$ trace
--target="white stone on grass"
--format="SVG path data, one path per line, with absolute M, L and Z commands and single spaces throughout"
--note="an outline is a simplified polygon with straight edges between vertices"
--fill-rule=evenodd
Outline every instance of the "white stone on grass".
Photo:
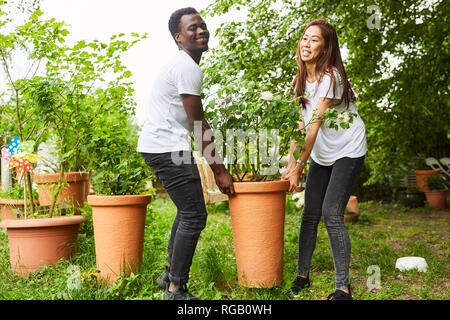
M 427 263 L 425 259 L 421 257 L 403 257 L 397 259 L 395 268 L 401 271 L 416 269 L 421 272 L 426 272 L 428 267 Z

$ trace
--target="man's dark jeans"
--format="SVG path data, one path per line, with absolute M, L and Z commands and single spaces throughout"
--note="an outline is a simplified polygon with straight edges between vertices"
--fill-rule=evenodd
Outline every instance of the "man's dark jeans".
M 168 262 L 171 266 L 169 274 L 169 278 L 172 283 L 181 285 L 187 283 L 189 278 L 189 272 L 200 233 L 205 228 L 207 219 L 207 213 L 202 188 L 201 179 L 191 151 L 181 151 L 173 153 L 142 153 L 146 163 L 161 182 L 177 208 L 177 213 L 172 228 L 168 248 Z M 177 161 L 173 161 L 174 157 L 178 159 L 182 158 L 188 160 L 181 164 Z
M 300 230 L 299 241 L 298 274 L 304 276 L 309 274 L 312 255 L 316 245 L 318 224 L 322 215 L 327 230 L 331 247 L 335 270 L 335 281 L 336 289 L 348 289 L 349 283 L 349 269 L 351 245 L 348 233 L 344 221 L 344 216 L 346 205 L 348 201 L 355 181 L 360 172 L 364 162 L 364 156 L 359 158 L 351 158 L 345 157 L 336 161 L 332 166 L 322 166 L 311 160 L 307 175 L 305 193 L 305 199 Z

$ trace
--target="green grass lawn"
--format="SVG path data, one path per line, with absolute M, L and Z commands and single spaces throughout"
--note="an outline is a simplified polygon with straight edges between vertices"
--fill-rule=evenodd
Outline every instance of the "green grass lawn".
M 354 298 L 366 300 L 450 299 L 449 272 L 449 229 L 450 209 L 439 211 L 432 208 L 408 209 L 402 206 L 369 202 L 360 204 L 361 215 L 356 223 L 347 223 L 352 245 L 352 253 L 350 277 Z M 16 276 L 10 268 L 7 231 L 0 231 L 0 299 L 76 299 L 80 300 L 101 299 L 162 299 L 162 292 L 157 286 L 155 281 L 165 267 L 167 247 L 171 226 L 176 210 L 174 205 L 168 200 L 158 198 L 149 205 L 146 227 L 143 262 L 140 273 L 120 280 L 117 284 L 109 287 L 97 285 L 96 278 L 95 251 L 90 208 L 86 207 L 84 213 L 87 220 L 79 234 L 77 254 L 69 261 L 63 261 L 24 277 Z M 236 266 L 231 225 L 227 203 L 221 203 L 209 206 L 208 225 L 202 233 L 194 258 L 190 274 L 189 289 L 201 299 L 259 300 L 323 300 L 334 290 L 334 268 L 327 233 L 324 225 L 320 222 L 316 249 L 313 256 L 310 278 L 313 286 L 295 297 L 289 291 L 292 280 L 296 277 L 298 232 L 301 219 L 301 212 L 292 201 L 288 201 L 286 213 L 284 261 L 284 280 L 279 287 L 268 289 L 250 289 L 240 286 L 237 281 Z M 405 256 L 420 256 L 425 258 L 428 264 L 428 272 L 423 273 L 415 271 L 401 272 L 395 269 L 396 258 Z M 378 266 L 381 277 L 381 289 L 369 291 L 367 283 L 373 273 L 367 271 L 369 266 Z

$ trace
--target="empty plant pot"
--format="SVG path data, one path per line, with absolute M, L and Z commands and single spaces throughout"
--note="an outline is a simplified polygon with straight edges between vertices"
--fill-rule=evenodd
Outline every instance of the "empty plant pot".
M 289 181 L 268 181 L 264 182 L 234 182 L 235 195 L 229 197 L 229 203 L 239 283 L 244 286 L 253 288 L 272 287 L 279 285 L 283 279 L 284 222 L 285 218 L 285 205 L 286 193 L 289 187 Z

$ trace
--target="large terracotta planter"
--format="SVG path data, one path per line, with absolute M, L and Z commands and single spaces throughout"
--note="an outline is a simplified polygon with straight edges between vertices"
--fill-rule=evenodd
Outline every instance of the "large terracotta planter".
M 126 277 L 132 272 L 138 272 L 142 262 L 146 209 L 151 200 L 151 195 L 101 196 L 93 195 L 89 195 L 87 199 L 92 209 L 97 268 L 99 271 L 99 280 L 112 284 L 123 271 Z
M 235 195 L 229 197 L 229 203 L 234 242 L 239 283 L 244 286 L 254 288 L 279 286 L 283 279 L 284 222 L 285 218 L 285 205 L 286 193 L 289 187 L 289 181 L 269 181 L 265 182 L 234 182 Z
M 427 185 L 427 179 L 428 179 L 430 175 L 438 174 L 441 172 L 438 170 L 416 170 L 414 171 L 416 178 L 416 183 L 419 190 L 423 192 L 429 191 L 429 189 Z
M 440 210 L 445 208 L 446 206 L 447 190 L 443 189 L 445 190 L 438 190 L 426 191 L 425 194 L 426 199 L 429 204 L 434 207 Z
M 78 207 L 83 207 L 87 197 L 86 192 L 86 184 L 89 180 L 89 173 L 79 172 L 68 172 L 64 174 L 63 182 L 67 182 L 69 185 L 62 188 L 56 202 L 58 204 L 64 203 L 75 208 L 75 214 L 79 214 Z M 41 206 L 50 206 L 52 201 L 52 195 L 59 180 L 59 173 L 55 173 L 51 174 L 34 174 L 34 182 L 38 185 L 39 201 Z
M 38 270 L 41 266 L 54 264 L 61 259 L 69 259 L 76 251 L 76 242 L 80 224 L 84 222 L 85 218 L 81 216 L 74 216 L 70 217 L 63 217 L 36 219 L 4 220 L 0 224 L 7 229 L 9 241 L 11 268 L 18 274 L 23 275 Z

